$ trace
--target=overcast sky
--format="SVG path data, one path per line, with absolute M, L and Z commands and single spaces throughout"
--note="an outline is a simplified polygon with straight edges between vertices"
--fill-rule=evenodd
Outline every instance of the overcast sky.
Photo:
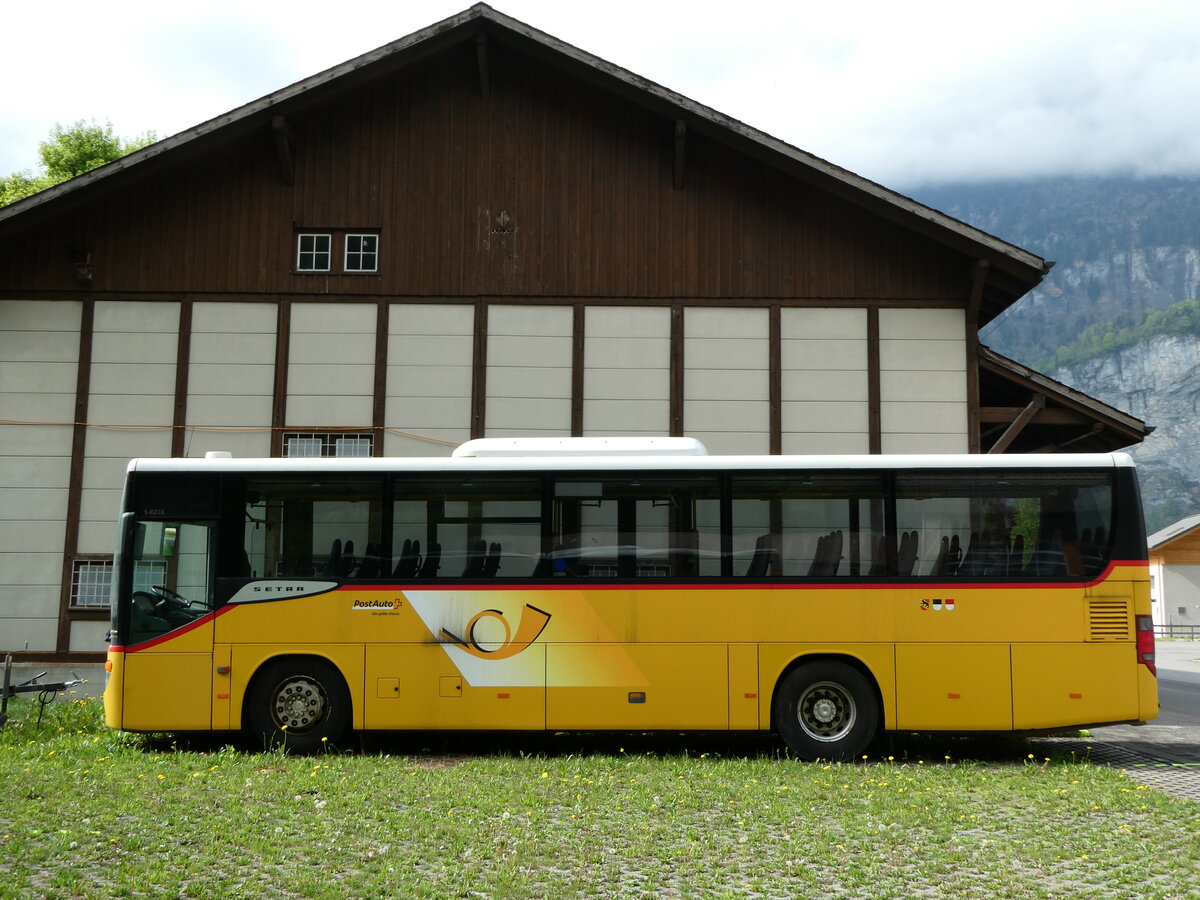
M 1195 0 L 1009 0 L 999 3 L 875 0 L 871 2 L 763 2 L 759 0 L 495 0 L 491 6 L 526 23 L 852 171 L 899 190 L 932 181 L 1068 174 L 1200 175 L 1200 6 Z M 463 10 L 469 0 L 330 0 L 158 2 L 67 0 L 49 6 L 14 0 L 0 14 L 6 33 L 0 65 L 0 175 L 38 166 L 37 146 L 56 122 L 110 121 L 121 136 L 152 130 L 165 137 Z

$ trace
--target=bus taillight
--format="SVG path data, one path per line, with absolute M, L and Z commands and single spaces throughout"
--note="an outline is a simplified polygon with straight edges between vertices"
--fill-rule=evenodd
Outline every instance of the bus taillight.
M 1147 666 L 1151 673 L 1156 675 L 1155 651 L 1154 642 L 1154 631 L 1152 617 L 1148 615 L 1138 615 L 1136 619 L 1136 645 L 1138 662 Z

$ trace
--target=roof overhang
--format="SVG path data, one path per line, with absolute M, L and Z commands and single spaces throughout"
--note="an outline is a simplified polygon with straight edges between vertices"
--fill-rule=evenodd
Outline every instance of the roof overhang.
M 1141 443 L 1154 429 L 1143 421 L 1003 356 L 984 346 L 979 347 L 980 408 L 979 412 L 981 453 L 1109 452 Z

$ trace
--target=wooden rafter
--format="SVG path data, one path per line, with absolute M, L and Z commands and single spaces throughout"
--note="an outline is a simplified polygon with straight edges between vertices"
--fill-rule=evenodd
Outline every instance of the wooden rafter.
M 1028 405 L 1021 412 L 989 450 L 988 453 L 1003 453 L 1020 434 L 1023 429 L 1044 409 L 1046 401 L 1045 394 L 1035 394 Z
M 674 164 L 673 185 L 676 190 L 682 190 L 685 185 L 685 172 L 687 129 L 686 122 L 682 119 L 676 119 L 674 126 Z
M 476 55 L 479 83 L 480 97 L 487 100 L 490 93 L 490 69 L 488 47 L 488 39 L 486 33 L 480 32 L 476 37 Z
M 295 135 L 285 116 L 277 115 L 272 117 L 271 124 L 279 166 L 281 182 L 288 186 L 294 185 L 294 149 Z

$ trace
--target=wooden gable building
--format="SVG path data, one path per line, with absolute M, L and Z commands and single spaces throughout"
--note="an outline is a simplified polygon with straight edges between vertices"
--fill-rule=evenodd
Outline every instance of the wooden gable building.
M 979 347 L 977 330 L 1038 284 L 1049 266 L 1038 257 L 839 168 L 479 4 L 441 22 L 0 211 L 0 622 L 6 648 L 65 657 L 102 648 L 116 510 L 125 463 L 132 456 L 196 456 L 217 448 L 245 456 L 316 454 L 429 455 L 478 435 L 690 435 L 717 453 L 920 453 L 1112 449 L 1140 441 L 1144 424 Z

